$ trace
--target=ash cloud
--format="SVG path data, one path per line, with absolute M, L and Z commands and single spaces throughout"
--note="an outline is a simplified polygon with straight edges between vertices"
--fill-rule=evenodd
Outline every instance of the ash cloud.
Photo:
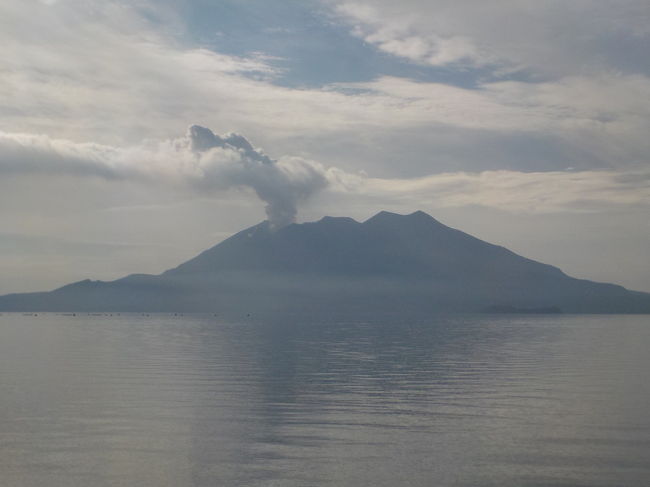
M 285 158 L 275 161 L 260 150 L 254 148 L 246 138 L 238 134 L 217 135 L 205 127 L 194 125 L 188 129 L 188 137 L 191 151 L 197 156 L 204 174 L 195 183 L 204 190 L 231 186 L 252 188 L 260 199 L 266 203 L 266 213 L 271 226 L 279 228 L 295 221 L 299 203 L 328 185 L 327 171 L 319 164 L 299 158 Z M 237 161 L 233 164 L 225 162 L 224 153 L 234 154 Z
M 232 133 L 221 136 L 204 127 L 192 125 L 184 138 L 127 148 L 119 148 L 89 143 L 81 144 L 40 135 L 0 133 L 0 175 L 40 174 L 100 178 L 105 180 L 136 181 L 147 184 L 180 185 L 202 194 L 209 194 L 234 188 L 251 188 L 265 204 L 268 220 L 272 227 L 279 228 L 295 221 L 299 204 L 328 185 L 332 169 L 326 169 L 319 163 L 296 157 L 285 157 L 275 160 L 253 146 L 244 136 Z

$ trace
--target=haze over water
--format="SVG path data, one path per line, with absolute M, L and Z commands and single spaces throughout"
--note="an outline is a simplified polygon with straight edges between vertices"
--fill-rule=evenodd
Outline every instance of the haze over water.
M 646 486 L 650 484 L 650 387 L 646 376 L 650 366 L 650 316 L 463 316 L 408 320 L 350 322 L 250 317 L 235 323 L 209 315 L 166 315 L 78 316 L 0 314 L 0 484 L 6 487 L 59 486 L 361 486 Z

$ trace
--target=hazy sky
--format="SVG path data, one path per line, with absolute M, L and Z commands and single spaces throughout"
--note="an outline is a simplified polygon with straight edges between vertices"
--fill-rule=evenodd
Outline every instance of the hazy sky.
M 647 0 L 491 0 L 400 0 L 340 1 L 336 0 L 2 0 L 0 10 L 0 293 L 49 289 L 84 278 L 111 280 L 133 272 L 159 273 L 236 232 L 269 216 L 280 224 L 297 214 L 298 222 L 317 219 L 327 214 L 365 219 L 382 209 L 405 213 L 421 209 L 452 226 L 535 259 L 558 266 L 573 276 L 618 283 L 650 292 L 650 6 Z

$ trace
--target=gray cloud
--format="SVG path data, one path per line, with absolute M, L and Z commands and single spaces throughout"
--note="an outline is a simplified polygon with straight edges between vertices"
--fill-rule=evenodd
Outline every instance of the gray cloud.
M 299 203 L 328 185 L 327 170 L 318 163 L 295 157 L 287 157 L 275 160 L 253 147 L 246 138 L 238 134 L 216 135 L 204 126 L 192 125 L 184 138 L 158 143 L 146 143 L 132 148 L 117 148 L 95 144 L 82 144 L 35 135 L 0 133 L 0 174 L 7 176 L 23 174 L 53 174 L 59 176 L 93 177 L 108 180 L 124 180 L 181 186 L 203 194 L 210 194 L 235 188 L 251 188 L 266 205 L 266 212 L 271 226 L 280 227 L 295 221 Z
M 298 157 L 285 157 L 275 160 L 256 148 L 243 136 L 236 134 L 216 135 L 208 128 L 192 125 L 185 137 L 159 142 L 146 142 L 134 147 L 122 148 L 52 139 L 45 136 L 0 133 L 0 175 L 8 176 L 43 174 L 57 176 L 91 177 L 111 181 L 130 181 L 161 187 L 175 187 L 199 195 L 212 196 L 236 188 L 250 188 L 265 204 L 269 222 L 278 228 L 294 221 L 300 204 L 327 186 L 332 193 L 361 198 L 378 198 L 382 201 L 408 201 L 434 207 L 467 207 L 478 205 L 521 213 L 582 212 L 623 205 L 631 207 L 646 206 L 650 198 L 650 189 L 647 168 L 636 168 L 629 170 L 581 170 L 526 172 L 513 170 L 461 171 L 432 174 L 409 178 L 376 178 L 361 173 L 355 174 Z
M 46 136 L 27 134 L 12 134 L 0 133 L 0 172 L 6 175 L 31 173 L 60 174 L 75 174 L 81 176 L 92 176 L 107 179 L 121 179 L 126 175 L 109 164 L 111 152 L 115 152 L 111 148 L 93 144 L 75 144 L 68 141 L 54 140 Z

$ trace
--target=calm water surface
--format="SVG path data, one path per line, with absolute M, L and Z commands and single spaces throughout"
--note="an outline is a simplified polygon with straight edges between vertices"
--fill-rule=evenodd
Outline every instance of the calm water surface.
M 650 316 L 560 316 L 462 317 L 384 322 L 350 322 L 289 319 L 227 321 L 211 316 L 78 316 L 5 314 L 0 316 L 0 483 L 3 487 L 150 486 L 543 486 L 650 486 Z

